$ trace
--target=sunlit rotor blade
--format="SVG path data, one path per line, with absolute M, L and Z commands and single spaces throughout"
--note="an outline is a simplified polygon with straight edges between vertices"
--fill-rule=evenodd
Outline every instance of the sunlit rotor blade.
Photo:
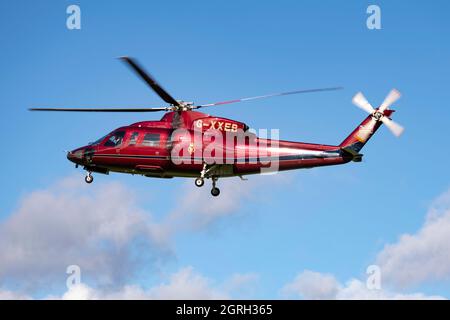
M 396 137 L 398 137 L 403 133 L 404 129 L 402 126 L 395 122 L 385 116 L 381 118 L 381 120 L 389 129 Z
M 48 111 L 69 112 L 149 112 L 166 111 L 170 109 L 171 108 L 31 108 L 28 110 L 33 111 Z
M 401 93 L 398 90 L 394 89 L 387 95 L 387 96 L 382 104 L 379 108 L 379 111 L 382 112 L 392 105 L 394 103 L 401 97 Z
M 315 89 L 299 90 L 280 93 L 277 93 L 265 95 L 250 97 L 238 99 L 230 100 L 219 102 L 194 106 L 194 108 L 198 108 L 214 106 L 234 103 L 254 100 L 272 97 L 290 95 L 294 94 L 307 93 L 318 92 L 327 91 L 331 91 L 343 89 L 342 87 L 333 87 L 329 88 L 321 88 Z
M 141 67 L 138 64 L 134 59 L 124 56 L 126 57 L 120 57 L 121 60 L 126 62 L 148 85 L 166 102 L 172 105 L 179 106 L 179 103 L 166 91 L 159 85 L 153 77 L 151 77 L 149 73 L 148 73 Z
M 368 113 L 371 114 L 375 111 L 371 104 L 370 104 L 361 92 L 358 92 L 353 98 L 352 100 L 353 104 L 354 104 Z

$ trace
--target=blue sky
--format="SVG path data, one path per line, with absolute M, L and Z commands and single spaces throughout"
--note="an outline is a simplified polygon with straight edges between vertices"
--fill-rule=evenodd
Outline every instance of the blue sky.
M 447 1 L 423 2 L 377 1 L 382 13 L 382 30 L 367 30 L 366 25 L 368 1 L 280 1 L 269 3 L 258 1 L 197 1 L 193 2 L 119 1 L 1 1 L 0 35 L 3 44 L 0 54 L 1 118 L 4 146 L 0 163 L 3 169 L 0 199 L 0 220 L 4 223 L 20 210 L 22 202 L 35 190 L 46 190 L 68 177 L 83 179 L 83 173 L 68 162 L 63 152 L 94 140 L 117 127 L 142 120 L 158 119 L 163 114 L 71 114 L 29 113 L 26 108 L 41 106 L 163 106 L 162 101 L 116 58 L 123 55 L 135 56 L 175 98 L 204 103 L 301 88 L 344 86 L 343 91 L 289 96 L 208 109 L 211 114 L 243 121 L 253 128 L 279 128 L 281 139 L 334 144 L 340 143 L 366 115 L 351 104 L 352 95 L 361 90 L 374 105 L 380 104 L 391 88 L 398 88 L 404 96 L 396 105 L 394 119 L 406 127 L 405 134 L 398 140 L 382 127 L 365 148 L 363 162 L 341 166 L 285 173 L 275 177 L 251 177 L 249 183 L 234 179 L 226 182 L 222 192 L 236 192 L 234 186 L 249 184 L 251 190 L 232 196 L 236 206 L 225 207 L 211 223 L 176 233 L 171 240 L 173 255 L 163 261 L 157 274 L 145 274 L 145 268 L 129 281 L 147 287 L 160 282 L 160 273 L 169 274 L 189 265 L 214 283 L 224 283 L 232 274 L 257 274 L 257 287 L 250 297 L 278 298 L 281 288 L 303 270 L 332 274 L 341 284 L 352 278 L 365 279 L 365 270 L 388 243 L 396 243 L 402 233 L 414 234 L 423 226 L 426 214 L 434 199 L 449 189 L 448 146 L 450 109 L 445 104 L 449 101 L 450 51 Z M 135 195 L 137 205 L 159 221 L 183 207 L 183 199 L 196 192 L 201 210 L 207 212 L 224 203 L 209 198 L 209 189 L 193 190 L 193 181 L 180 179 L 160 180 L 114 174 L 108 176 L 97 175 L 90 194 L 111 183 L 118 183 Z M 449 274 L 438 279 L 422 281 L 400 290 L 450 297 Z M 81 7 L 82 30 L 67 30 L 65 9 L 72 3 Z M 44 286 L 37 295 L 60 294 L 61 287 L 54 292 Z M 0 283 L 8 283 L 8 274 Z

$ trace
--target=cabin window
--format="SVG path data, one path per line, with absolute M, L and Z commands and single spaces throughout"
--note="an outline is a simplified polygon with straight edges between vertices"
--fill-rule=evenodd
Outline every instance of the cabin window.
M 109 147 L 117 147 L 121 145 L 123 141 L 124 135 L 125 137 L 125 133 L 124 131 L 121 131 L 113 133 L 105 143 L 104 146 Z
M 139 132 L 133 132 L 131 135 L 129 143 L 130 147 L 132 145 L 136 145 L 139 134 Z
M 146 133 L 142 142 L 142 146 L 157 147 L 160 145 L 160 134 L 152 133 Z

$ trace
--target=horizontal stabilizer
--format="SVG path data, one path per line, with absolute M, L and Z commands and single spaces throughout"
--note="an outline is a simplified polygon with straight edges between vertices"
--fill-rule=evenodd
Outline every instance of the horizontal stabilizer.
M 348 146 L 340 149 L 347 153 L 351 155 L 352 157 L 352 161 L 357 162 L 361 162 L 362 160 L 363 154 L 361 154 L 353 148 L 351 147 L 353 146 Z

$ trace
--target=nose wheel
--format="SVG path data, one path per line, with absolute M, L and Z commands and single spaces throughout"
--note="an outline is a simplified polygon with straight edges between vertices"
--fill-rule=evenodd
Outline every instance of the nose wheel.
M 89 184 L 91 184 L 94 180 L 94 179 L 91 173 L 90 172 L 86 175 L 85 180 L 85 182 Z
M 195 185 L 198 187 L 202 187 L 204 184 L 204 179 L 200 177 L 201 178 L 196 178 L 195 181 Z

